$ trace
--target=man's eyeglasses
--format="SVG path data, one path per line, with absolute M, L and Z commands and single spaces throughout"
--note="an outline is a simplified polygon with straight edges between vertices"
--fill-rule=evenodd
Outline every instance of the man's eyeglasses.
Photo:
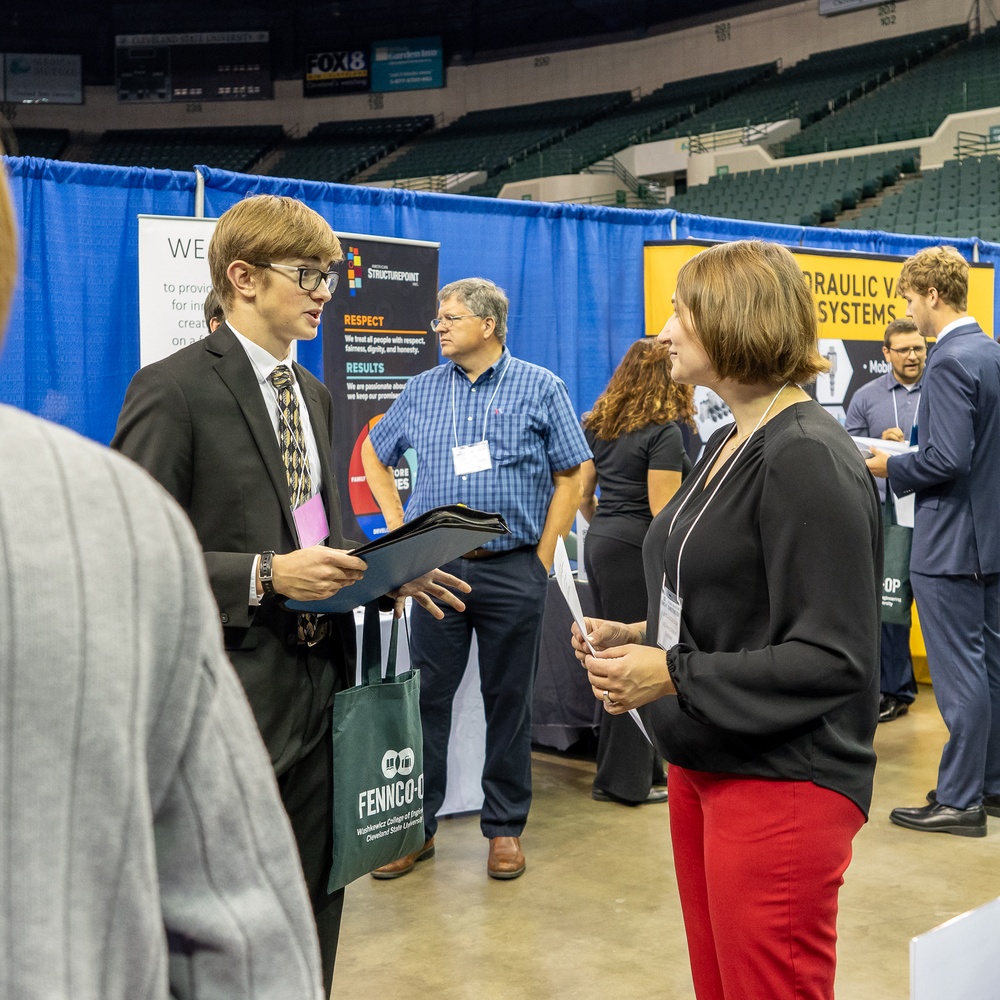
M 324 281 L 331 294 L 337 288 L 339 281 L 339 274 L 333 270 L 326 272 L 316 267 L 288 265 L 262 262 L 254 265 L 259 267 L 279 269 L 289 271 L 298 271 L 298 286 L 308 292 L 316 291 Z
M 926 346 L 920 346 L 918 347 L 896 348 L 886 348 L 891 352 L 903 357 L 908 356 L 912 354 L 918 357 L 924 356 L 927 352 Z
M 432 319 L 430 322 L 431 329 L 436 332 L 441 326 L 446 324 L 450 326 L 462 319 L 469 318 L 484 318 L 479 314 L 464 314 L 462 315 L 446 315 Z

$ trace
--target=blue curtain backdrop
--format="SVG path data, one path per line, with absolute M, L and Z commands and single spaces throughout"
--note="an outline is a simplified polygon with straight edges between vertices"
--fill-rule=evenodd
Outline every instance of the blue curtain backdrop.
M 642 250 L 644 241 L 671 239 L 671 220 L 676 220 L 676 238 L 727 239 L 755 237 L 808 247 L 905 254 L 940 240 L 883 233 L 779 226 L 672 213 L 472 198 L 251 176 L 201 167 L 205 180 L 205 215 L 217 216 L 249 193 L 278 193 L 300 198 L 327 218 L 335 230 L 441 242 L 440 282 L 473 275 L 488 276 L 506 289 L 511 299 L 509 344 L 515 355 L 551 369 L 564 378 L 578 413 L 589 408 L 630 343 L 644 333 Z M 138 364 L 138 214 L 194 215 L 195 174 L 76 164 L 27 158 L 5 159 L 23 234 L 21 278 L 0 363 L 0 400 L 50 418 L 104 443 L 110 440 L 126 387 Z M 952 240 L 971 260 L 976 243 L 980 259 L 1000 264 L 1000 244 Z M 302 345 L 300 360 L 319 375 L 324 371 L 319 341 Z

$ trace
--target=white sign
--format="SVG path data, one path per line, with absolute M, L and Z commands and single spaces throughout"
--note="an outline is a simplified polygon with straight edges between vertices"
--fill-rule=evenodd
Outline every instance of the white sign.
M 910 1000 L 980 1000 L 997 996 L 997 983 L 1000 978 L 1000 951 L 996 946 L 1000 933 L 1000 897 L 952 919 L 925 933 L 910 939 Z
M 4 60 L 5 99 L 12 102 L 33 103 L 81 104 L 83 100 L 81 59 L 79 55 L 7 53 Z
M 202 339 L 209 333 L 204 320 L 204 301 L 212 286 L 207 256 L 209 242 L 217 220 L 199 218 L 140 215 L 138 248 L 140 365 L 144 366 L 168 356 L 180 348 Z

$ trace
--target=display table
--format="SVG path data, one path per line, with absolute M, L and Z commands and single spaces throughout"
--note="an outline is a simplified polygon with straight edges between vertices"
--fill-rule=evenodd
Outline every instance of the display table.
M 575 657 L 570 644 L 571 615 L 554 580 L 550 578 L 547 591 L 540 656 L 533 701 L 532 742 L 564 751 L 587 732 L 595 732 L 603 709 L 593 695 L 585 672 Z M 466 671 L 455 698 L 449 747 L 447 792 L 439 816 L 480 810 L 483 799 L 481 780 L 485 754 L 485 719 L 479 681 L 477 640 L 474 635 Z M 396 669 L 401 672 L 409 669 L 409 649 L 405 624 L 400 624 Z M 388 648 L 392 615 L 388 612 L 381 615 L 383 658 Z M 577 583 L 585 615 L 594 613 L 588 584 Z M 355 611 L 358 649 L 362 642 L 363 608 Z

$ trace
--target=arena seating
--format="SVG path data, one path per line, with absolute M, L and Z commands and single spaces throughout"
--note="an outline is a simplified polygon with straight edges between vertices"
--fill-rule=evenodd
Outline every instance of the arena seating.
M 712 177 L 707 184 L 693 187 L 671 199 L 670 207 L 684 212 L 792 225 L 815 225 L 836 220 L 845 209 L 853 208 L 863 199 L 873 197 L 886 185 L 895 183 L 901 173 L 912 173 L 917 170 L 919 155 L 916 149 L 871 154 Z
M 1000 106 L 1000 76 L 996 70 L 1000 59 L 1000 28 L 991 28 L 924 63 L 904 76 L 805 131 L 785 144 L 785 155 L 794 155 L 914 139 L 932 135 L 950 113 Z
M 29 128 L 14 128 L 14 134 L 17 141 L 18 155 L 52 159 L 58 159 L 69 142 L 69 129 Z
M 482 170 L 492 174 L 519 158 L 550 145 L 571 132 L 626 105 L 631 98 L 627 90 L 612 93 L 470 112 L 444 128 L 421 137 L 412 147 L 382 169 L 373 172 L 368 179 L 381 180 L 445 175 Z
M 940 169 L 924 171 L 922 177 L 906 185 L 901 192 L 888 195 L 878 204 L 866 209 L 857 218 L 841 222 L 842 228 L 877 229 L 901 233 L 953 237 L 977 236 L 992 241 L 1000 242 L 1000 155 L 983 155 L 948 161 Z
M 530 155 L 503 169 L 492 178 L 467 193 L 495 197 L 507 182 L 560 174 L 576 173 L 627 146 L 661 138 L 664 130 L 760 79 L 773 75 L 777 67 L 771 64 L 668 83 L 600 120 L 582 128 L 544 150 Z
M 88 154 L 90 162 L 117 165 L 143 166 L 188 171 L 198 164 L 236 171 L 246 171 L 283 138 L 282 126 L 259 126 L 202 127 L 178 129 L 109 130 L 103 134 L 96 145 Z
M 433 127 L 434 120 L 432 115 L 319 123 L 304 139 L 288 141 L 278 154 L 261 172 L 268 175 L 342 183 L 369 167 L 404 143 Z

